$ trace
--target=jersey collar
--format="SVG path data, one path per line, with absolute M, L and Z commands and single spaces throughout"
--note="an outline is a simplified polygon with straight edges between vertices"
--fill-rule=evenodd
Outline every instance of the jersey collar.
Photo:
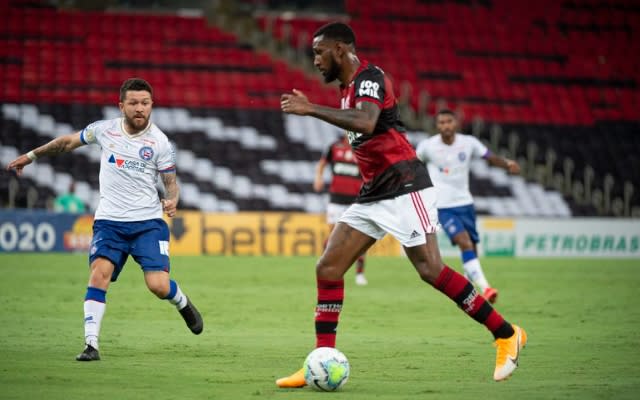
M 127 137 L 132 139 L 135 138 L 145 135 L 150 129 L 152 125 L 151 119 L 150 121 L 149 119 L 148 125 L 141 131 L 133 135 L 127 132 L 127 131 L 124 124 L 124 118 L 121 118 L 120 126 L 122 131 Z
M 341 89 L 345 89 L 347 87 L 352 84 L 356 76 L 369 66 L 369 62 L 366 60 L 362 59 L 361 61 L 360 59 L 360 65 L 351 78 L 348 84 L 342 84 L 340 85 Z

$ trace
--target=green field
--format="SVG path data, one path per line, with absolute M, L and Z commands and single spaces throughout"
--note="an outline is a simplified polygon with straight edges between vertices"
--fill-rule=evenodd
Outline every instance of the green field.
M 346 399 L 443 399 L 484 398 L 586 399 L 637 398 L 640 390 L 640 308 L 636 306 L 640 285 L 640 260 L 530 260 L 484 259 L 485 270 L 492 283 L 501 290 L 498 308 L 510 320 L 528 329 L 530 341 L 522 356 L 519 368 L 511 379 L 500 384 L 492 381 L 494 354 L 490 333 L 460 312 L 451 301 L 420 281 L 406 260 L 391 258 L 369 259 L 368 269 L 369 287 L 355 287 L 352 272 L 348 275 L 344 310 L 339 328 L 338 347 L 348 356 L 352 368 L 351 379 L 340 393 L 328 394 L 305 389 L 279 390 L 273 380 L 296 370 L 314 345 L 313 312 L 316 291 L 312 258 L 246 257 L 173 257 L 172 274 L 205 317 L 205 333 L 192 336 L 173 307 L 147 292 L 138 266 L 130 262 L 117 283 L 109 289 L 101 339 L 102 362 L 78 363 L 73 358 L 83 348 L 83 324 L 82 305 L 88 274 L 85 255 L 0 255 L 0 399 L 300 399 L 336 397 Z M 459 260 L 450 260 L 458 268 Z

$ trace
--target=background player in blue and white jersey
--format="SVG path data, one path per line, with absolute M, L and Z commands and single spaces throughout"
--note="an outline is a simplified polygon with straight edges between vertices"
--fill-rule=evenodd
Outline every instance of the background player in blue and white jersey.
M 465 274 L 481 291 L 486 299 L 494 304 L 499 292 L 489 285 L 477 256 L 477 245 L 479 238 L 476 227 L 476 215 L 472 196 L 469 189 L 469 172 L 472 158 L 485 158 L 491 165 L 503 168 L 513 175 L 521 172 L 518 163 L 512 160 L 500 157 L 492 153 L 476 138 L 470 135 L 456 133 L 457 121 L 455 114 L 449 110 L 445 109 L 437 112 L 436 123 L 438 134 L 420 142 L 416 150 L 418 157 L 426 163 L 433 183 L 438 190 L 437 204 L 439 220 L 452 243 L 458 246 L 462 253 L 463 267 Z
M 141 78 L 132 78 L 125 81 L 120 89 L 120 109 L 123 117 L 94 122 L 81 131 L 60 137 L 21 156 L 9 164 L 7 169 L 20 173 L 24 167 L 42 156 L 69 152 L 83 145 L 98 144 L 102 152 L 99 178 L 100 186 L 100 201 L 96 211 L 89 258 L 90 266 L 90 276 L 84 304 L 85 350 L 75 358 L 79 361 L 100 360 L 98 339 L 102 319 L 105 311 L 106 295 L 110 282 L 116 281 L 129 255 L 141 266 L 147 287 L 158 297 L 174 304 L 192 332 L 197 335 L 203 331 L 203 321 L 198 311 L 181 290 L 177 283 L 169 278 L 169 228 L 162 218 L 163 210 L 170 218 L 175 215 L 179 197 L 179 190 L 176 179 L 175 153 L 165 134 L 150 121 L 152 106 L 152 86 Z M 167 192 L 165 198 L 161 201 L 155 186 L 159 174 Z

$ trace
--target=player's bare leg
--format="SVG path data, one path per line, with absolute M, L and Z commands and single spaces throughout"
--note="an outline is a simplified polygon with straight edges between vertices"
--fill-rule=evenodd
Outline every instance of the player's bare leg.
M 186 295 L 182 291 L 177 283 L 170 279 L 168 271 L 145 271 L 144 276 L 146 284 L 150 291 L 155 294 L 158 298 L 168 300 L 171 304 L 175 305 L 190 330 L 195 334 L 200 334 L 203 330 L 203 320 L 199 312 Z
M 453 242 L 460 248 L 462 256 L 464 274 L 475 286 L 479 288 L 482 294 L 490 303 L 494 303 L 497 299 L 498 293 L 496 289 L 491 287 L 486 278 L 482 269 L 478 256 L 476 244 L 471 239 L 467 231 L 462 231 L 453 237 Z
M 365 257 L 366 252 L 357 258 L 355 262 L 356 264 L 356 268 L 355 283 L 360 286 L 364 286 L 368 284 L 367 280 L 364 273 Z M 329 232 L 333 232 L 335 224 L 328 224 Z M 324 244 L 325 249 L 328 242 L 328 238 Z
M 315 315 L 316 337 L 316 347 L 335 347 L 336 331 L 344 297 L 344 275 L 359 256 L 375 243 L 375 239 L 368 236 L 344 223 L 338 223 L 332 231 L 325 249 L 316 266 L 316 271 L 318 290 L 318 301 Z M 278 379 L 275 383 L 282 388 L 296 388 L 305 386 L 303 370 L 301 369 L 290 376 Z
M 430 284 L 457 303 L 462 310 L 475 320 L 486 326 L 494 336 L 497 351 L 494 379 L 500 381 L 508 378 L 513 372 L 517 366 L 520 351 L 527 342 L 526 332 L 518 326 L 509 324 L 482 296 L 478 295 L 472 284 L 464 277 L 442 263 L 435 234 L 427 234 L 427 244 L 413 247 L 405 247 L 405 251 L 414 266 L 422 279 Z
M 85 348 L 75 359 L 81 361 L 95 361 L 100 360 L 98 338 L 102 319 L 104 315 L 106 302 L 106 292 L 109 286 L 111 278 L 115 268 L 112 262 L 106 258 L 98 257 L 92 263 L 90 267 L 91 271 L 87 291 L 85 298 L 84 307 Z

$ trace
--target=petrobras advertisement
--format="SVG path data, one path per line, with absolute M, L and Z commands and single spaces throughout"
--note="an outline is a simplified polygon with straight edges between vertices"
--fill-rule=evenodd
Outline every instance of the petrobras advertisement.
M 176 217 L 166 219 L 171 233 L 170 250 L 172 255 L 256 255 L 317 256 L 321 253 L 329 233 L 324 214 L 272 212 L 208 213 L 187 211 L 178 213 Z M 568 219 L 496 218 L 482 217 L 476 222 L 480 240 L 478 250 L 481 256 L 496 257 L 579 257 L 640 258 L 640 222 L 628 219 L 580 218 Z M 0 252 L 87 252 L 91 242 L 93 219 L 91 215 L 60 214 L 44 211 L 0 210 Z M 399 243 L 388 234 L 368 251 L 369 256 L 400 256 L 404 253 Z M 442 256 L 459 257 L 460 252 L 441 229 L 438 234 L 438 242 Z
M 512 219 L 479 218 L 478 227 L 481 239 L 479 247 L 481 255 L 488 256 L 547 257 L 567 257 L 640 258 L 640 222 L 628 219 L 586 218 L 564 219 L 530 219 L 525 218 Z
M 527 219 L 517 221 L 515 228 L 516 238 L 515 251 L 516 255 L 526 257 L 611 257 L 640 258 L 640 221 L 609 219 L 575 219 L 561 220 Z

